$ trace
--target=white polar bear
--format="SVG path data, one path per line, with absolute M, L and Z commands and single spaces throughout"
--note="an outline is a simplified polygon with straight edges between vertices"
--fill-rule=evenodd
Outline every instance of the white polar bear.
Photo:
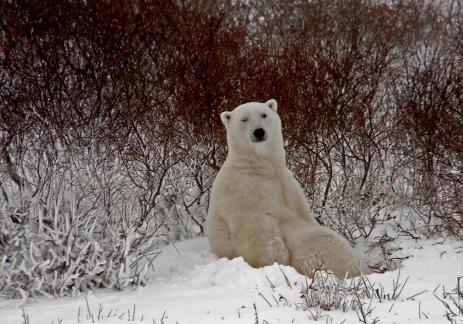
M 281 121 L 277 112 L 277 102 L 273 99 L 263 103 L 253 102 L 240 105 L 231 112 L 221 112 L 221 119 L 227 131 L 228 155 L 214 182 L 211 193 L 207 224 L 209 244 L 213 253 L 220 257 L 234 258 L 241 255 L 252 267 L 260 267 L 276 263 L 293 266 L 301 273 L 311 276 L 316 269 L 328 269 L 340 276 L 355 276 L 367 270 L 363 262 L 353 251 L 346 240 L 329 228 L 319 225 L 313 216 L 301 187 L 287 168 L 281 126 Z

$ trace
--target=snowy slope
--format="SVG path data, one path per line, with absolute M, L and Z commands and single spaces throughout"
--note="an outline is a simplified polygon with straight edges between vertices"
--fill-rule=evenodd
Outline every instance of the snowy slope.
M 142 323 L 225 323 L 256 323 L 256 313 L 259 323 L 311 323 L 316 316 L 319 323 L 359 323 L 357 313 L 351 310 L 345 313 L 340 310 L 330 311 L 304 310 L 300 290 L 307 280 L 290 267 L 274 265 L 259 269 L 250 268 L 241 258 L 232 260 L 218 259 L 209 254 L 206 239 L 196 239 L 177 244 L 175 248 L 168 246 L 156 262 L 157 268 L 147 286 L 132 291 L 96 290 L 85 296 L 52 300 L 43 298 L 25 306 L 25 314 L 28 318 L 24 320 L 22 306 L 17 302 L 0 299 L 0 323 L 5 324 L 27 322 L 33 324 L 64 323 L 110 323 L 121 324 L 129 322 Z M 442 288 L 449 292 L 457 286 L 457 277 L 463 276 L 463 243 L 449 240 L 415 241 L 401 241 L 400 257 L 409 256 L 403 263 L 399 278 L 398 270 L 382 274 L 368 275 L 369 281 L 382 290 L 386 300 L 373 299 L 368 320 L 379 319 L 379 323 L 449 323 L 442 304 L 433 293 L 442 298 Z M 405 284 L 397 300 L 388 300 L 387 295 L 392 295 L 394 283 Z M 463 323 L 463 316 L 455 318 L 455 323 Z

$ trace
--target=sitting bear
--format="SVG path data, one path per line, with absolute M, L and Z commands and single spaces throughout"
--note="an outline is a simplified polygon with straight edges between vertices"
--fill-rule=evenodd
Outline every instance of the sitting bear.
M 234 258 L 242 256 L 247 263 L 254 267 L 260 267 L 277 263 L 293 266 L 300 273 L 311 276 L 315 270 L 322 269 L 330 270 L 339 276 L 355 276 L 366 272 L 367 268 L 360 258 L 356 255 L 346 240 L 334 231 L 317 223 L 311 211 L 301 187 L 287 167 L 280 119 L 277 110 L 277 102 L 273 99 L 263 103 L 253 102 L 240 105 L 231 112 L 221 112 L 221 119 L 226 128 L 227 133 L 228 155 L 213 184 L 207 222 L 208 239 L 212 252 L 220 257 Z

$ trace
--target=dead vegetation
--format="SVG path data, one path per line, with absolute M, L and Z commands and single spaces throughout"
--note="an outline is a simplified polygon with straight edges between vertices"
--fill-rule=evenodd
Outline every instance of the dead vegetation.
M 400 234 L 417 238 L 441 235 L 462 236 L 463 149 L 462 6 L 460 1 L 437 2 L 410 0 L 390 4 L 371 0 L 215 2 L 182 0 L 142 2 L 118 1 L 67 2 L 1 2 L 0 7 L 0 192 L 0 290 L 9 296 L 64 295 L 96 287 L 122 287 L 143 282 L 144 273 L 156 256 L 156 247 L 167 241 L 202 235 L 211 183 L 225 156 L 224 135 L 218 113 L 247 101 L 275 98 L 280 102 L 289 165 L 299 179 L 321 222 L 336 229 L 353 242 L 364 240 L 388 260 L 377 266 L 384 270 L 395 266 L 388 256 L 391 242 Z

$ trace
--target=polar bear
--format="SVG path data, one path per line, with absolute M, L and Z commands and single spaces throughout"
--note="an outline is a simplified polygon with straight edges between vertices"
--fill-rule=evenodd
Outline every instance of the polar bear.
M 318 269 L 327 269 L 340 276 L 355 276 L 367 270 L 361 259 L 355 254 L 347 241 L 336 232 L 317 223 L 311 211 L 301 187 L 287 167 L 280 119 L 277 110 L 278 106 L 276 100 L 272 99 L 264 103 L 253 102 L 240 105 L 231 112 L 221 112 L 221 118 L 227 133 L 228 155 L 213 184 L 210 199 L 207 222 L 208 239 L 211 251 L 219 257 L 233 258 L 242 256 L 247 263 L 254 267 L 260 267 L 277 263 L 293 266 L 298 272 L 310 276 Z

